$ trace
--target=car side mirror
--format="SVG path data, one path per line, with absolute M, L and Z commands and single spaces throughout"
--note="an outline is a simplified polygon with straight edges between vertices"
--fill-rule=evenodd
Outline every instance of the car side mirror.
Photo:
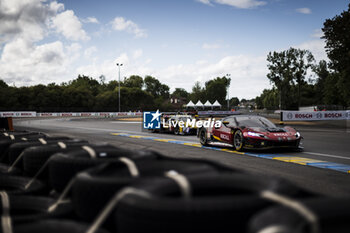
M 224 121 L 221 123 L 227 127 L 227 124 L 228 126 L 230 122 L 228 121 Z

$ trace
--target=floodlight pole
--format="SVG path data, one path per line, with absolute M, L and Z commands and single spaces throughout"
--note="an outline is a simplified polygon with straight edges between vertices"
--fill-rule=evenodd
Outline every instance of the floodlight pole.
M 119 72 L 117 73 L 119 73 L 118 82 L 118 103 L 119 101 L 118 106 L 118 112 L 122 111 L 121 110 L 121 106 L 120 95 L 120 66 L 124 65 L 120 63 L 116 63 L 116 64 L 118 67 Z
M 227 86 L 227 108 L 229 111 L 229 83 Z M 226 74 L 226 77 L 230 77 L 232 75 L 230 74 Z

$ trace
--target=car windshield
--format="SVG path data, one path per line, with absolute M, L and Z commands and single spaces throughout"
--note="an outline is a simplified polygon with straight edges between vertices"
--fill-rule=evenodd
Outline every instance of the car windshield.
M 274 128 L 277 126 L 270 121 L 265 118 L 259 117 L 236 117 L 236 118 L 238 125 L 238 126 L 253 127 Z

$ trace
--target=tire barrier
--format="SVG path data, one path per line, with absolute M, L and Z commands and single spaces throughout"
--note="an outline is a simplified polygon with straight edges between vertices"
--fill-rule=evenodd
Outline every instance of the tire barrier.
M 119 233 L 134 232 L 245 232 L 247 222 L 252 215 L 258 211 L 271 205 L 269 201 L 262 199 L 258 194 L 263 190 L 269 190 L 274 192 L 291 196 L 298 195 L 299 189 L 296 187 L 281 180 L 271 179 L 264 177 L 258 177 L 246 174 L 237 174 L 223 175 L 215 175 L 187 176 L 186 178 L 189 184 L 191 194 L 189 198 L 184 198 L 178 183 L 170 179 L 152 179 L 134 186 L 151 194 L 149 198 L 138 195 L 127 195 L 120 202 L 116 213 L 115 220 L 116 228 Z
M 70 202 L 63 203 L 57 208 L 53 211 L 48 211 L 49 207 L 56 201 L 53 199 L 48 197 L 44 197 L 21 195 L 12 195 L 8 194 L 9 210 L 9 215 L 10 213 L 12 223 L 16 225 L 18 224 L 29 223 L 40 220 L 51 218 L 66 218 L 72 216 L 72 207 Z
M 79 172 L 85 170 L 94 166 L 102 164 L 108 162 L 118 161 L 119 157 L 126 157 L 132 159 L 153 159 L 160 155 L 156 153 L 151 151 L 134 151 L 115 147 L 110 145 L 106 146 L 97 146 L 92 145 L 88 146 L 84 146 L 80 148 L 65 154 L 62 153 L 56 154 L 51 158 L 51 162 L 49 164 L 49 177 L 50 183 L 52 188 L 58 192 L 62 192 L 72 178 Z
M 319 233 L 323 232 L 341 233 L 348 232 L 350 228 L 350 198 L 330 198 L 308 192 L 282 179 L 246 173 L 209 160 L 199 159 L 177 159 L 151 151 L 135 151 L 121 148 L 106 144 L 97 145 L 81 140 L 64 137 L 53 137 L 37 132 L 0 130 L 0 216 L 1 220 L 0 233 L 48 232 L 83 233 L 132 233 L 136 232 L 171 233 L 207 232 L 272 233 Z
M 6 175 L 2 174 L 1 176 L 0 174 L 0 190 L 3 191 L 7 192 L 9 194 L 23 194 L 21 195 L 28 194 L 41 194 L 45 191 L 45 187 L 44 184 L 39 181 L 36 180 L 32 181 L 30 186 L 26 186 L 31 180 L 30 178 L 19 176 Z
M 34 233 L 86 233 L 87 229 L 88 229 L 89 225 L 85 223 L 80 223 L 72 221 L 66 220 L 46 220 L 42 221 L 29 224 L 24 224 L 20 225 L 17 227 L 15 227 L 13 233 L 29 233 L 27 232 Z M 107 231 L 102 229 L 98 229 L 95 233 L 108 233 Z
M 12 137 L 7 138 L 2 140 L 0 140 L 0 154 L 2 154 L 1 159 L 0 157 L 1 162 L 5 163 L 9 163 L 9 151 L 11 146 L 18 143 L 33 143 L 34 146 L 36 142 L 39 145 L 45 145 L 53 141 L 66 140 L 70 139 L 67 137 L 48 137 L 41 135 L 32 135 L 29 137 L 18 137 L 11 135 Z M 27 147 L 22 145 L 17 148 L 15 146 L 14 149 L 15 153 L 19 150 L 24 150 L 22 149 Z M 29 145 L 30 144 L 26 145 L 29 146 Z
M 135 175 L 130 169 L 130 165 L 122 159 L 120 161 L 101 165 L 95 168 L 90 169 L 85 172 L 81 173 L 76 177 L 76 181 L 72 187 L 72 198 L 77 215 L 86 221 L 92 221 L 112 196 L 122 188 L 132 184 L 141 179 L 149 177 L 159 177 L 164 176 L 165 172 L 170 171 L 176 172 L 187 175 L 200 174 L 217 174 L 221 171 L 234 172 L 210 161 L 195 159 L 179 159 L 159 158 L 152 160 L 139 160 L 131 161 L 137 170 Z
M 350 220 L 350 198 L 327 198 L 317 198 L 309 200 L 302 200 L 298 202 L 300 207 L 294 208 L 283 205 L 272 207 L 264 210 L 254 216 L 251 220 L 249 227 L 249 233 L 266 232 L 270 229 L 270 232 L 293 233 L 320 232 L 335 232 L 333 233 L 349 232 L 350 226 L 349 218 Z
M 8 149 L 7 155 L 10 166 L 11 164 L 14 168 L 15 167 L 23 168 L 23 160 L 26 155 L 33 147 L 40 148 L 44 148 L 41 150 L 46 150 L 44 149 L 46 145 L 55 145 L 57 146 L 48 152 L 54 152 L 52 153 L 59 152 L 61 148 L 64 151 L 68 150 L 67 149 L 67 145 L 79 144 L 83 145 L 84 144 L 89 144 L 85 141 L 81 140 L 75 140 L 64 138 L 46 138 L 39 141 L 24 142 L 16 143 L 12 144 Z M 39 148 L 39 153 L 41 152 Z M 33 152 L 36 153 L 38 152 Z

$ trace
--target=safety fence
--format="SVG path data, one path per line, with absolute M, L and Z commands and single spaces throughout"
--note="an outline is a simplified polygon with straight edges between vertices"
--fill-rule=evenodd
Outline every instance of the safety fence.
M 141 116 L 143 112 L 48 112 L 38 113 L 34 111 L 18 111 L 14 112 L 0 112 L 0 117 L 105 117 L 124 116 Z
M 348 111 L 319 111 L 311 112 L 291 111 L 282 111 L 281 114 L 281 121 L 319 121 L 340 120 L 350 120 L 350 110 L 346 110 Z

